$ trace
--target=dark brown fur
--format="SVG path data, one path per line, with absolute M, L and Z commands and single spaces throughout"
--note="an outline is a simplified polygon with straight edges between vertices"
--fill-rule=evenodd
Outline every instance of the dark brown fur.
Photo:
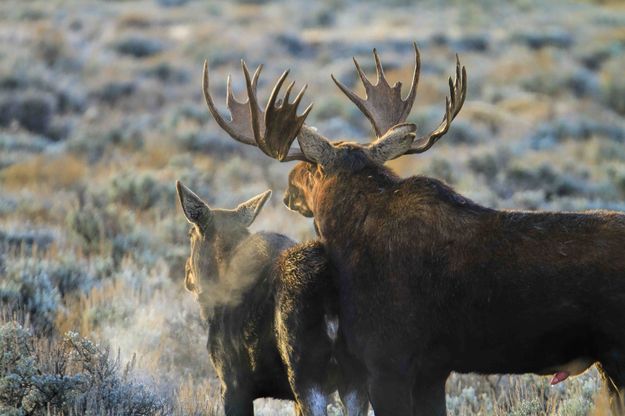
M 562 369 L 576 373 L 598 360 L 614 394 L 625 386 L 625 215 L 613 212 L 560 213 L 500 211 L 479 206 L 435 179 L 424 177 L 399 178 L 388 168 L 375 164 L 357 147 L 345 143 L 337 148 L 341 155 L 335 166 L 325 167 L 300 162 L 291 173 L 285 201 L 290 208 L 315 217 L 316 228 L 339 275 L 341 328 L 349 349 L 367 368 L 370 400 L 377 415 L 445 415 L 445 381 L 450 371 L 486 373 L 529 373 L 548 374 Z

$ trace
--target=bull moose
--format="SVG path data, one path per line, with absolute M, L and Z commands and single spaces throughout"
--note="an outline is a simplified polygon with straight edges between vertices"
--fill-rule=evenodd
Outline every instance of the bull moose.
M 447 131 L 466 99 L 466 70 L 457 60 L 455 80 L 449 79 L 450 94 L 442 122 L 434 131 L 417 139 L 415 124 L 405 122 L 415 99 L 420 69 L 420 56 L 415 44 L 415 68 L 407 98 L 401 98 L 401 84 L 389 85 L 376 50 L 377 84 L 372 84 L 354 59 L 367 96 L 362 99 L 333 77 L 336 84 L 370 121 L 377 137 L 367 145 L 344 141 L 332 142 L 304 123 L 310 108 L 296 115 L 304 90 L 290 103 L 291 83 L 281 101 L 277 98 L 288 72 L 279 77 L 263 112 L 255 95 L 260 68 L 252 76 L 243 62 L 248 102 L 234 102 L 230 88 L 228 104 L 233 119 L 227 122 L 220 115 L 209 92 L 208 68 L 204 67 L 203 87 L 207 106 L 219 125 L 235 140 L 258 147 L 264 154 L 281 161 L 300 160 L 290 173 L 284 201 L 288 207 L 314 219 L 315 226 L 329 258 L 338 271 L 340 329 L 349 350 L 365 366 L 369 398 L 376 415 L 445 415 L 445 382 L 450 372 L 557 374 L 559 380 L 597 363 L 610 391 L 616 412 L 620 414 L 619 393 L 625 386 L 625 214 L 600 210 L 580 213 L 504 211 L 480 206 L 434 178 L 419 176 L 402 179 L 383 163 L 389 160 L 429 150 Z M 296 137 L 301 150 L 289 150 Z
M 366 415 L 368 405 L 364 378 L 357 374 L 358 366 L 352 363 L 336 330 L 337 303 L 334 272 L 326 258 L 324 248 L 319 242 L 297 244 L 284 235 L 264 232 L 250 234 L 247 228 L 254 220 L 271 194 L 267 191 L 243 203 L 233 210 L 211 208 L 188 188 L 177 181 L 177 192 L 186 218 L 192 225 L 190 231 L 191 253 L 186 263 L 185 288 L 195 295 L 209 326 L 208 350 L 220 381 L 225 412 L 227 416 L 253 415 L 253 399 L 262 397 L 295 400 L 297 416 L 323 415 L 334 391 L 338 390 L 348 415 Z

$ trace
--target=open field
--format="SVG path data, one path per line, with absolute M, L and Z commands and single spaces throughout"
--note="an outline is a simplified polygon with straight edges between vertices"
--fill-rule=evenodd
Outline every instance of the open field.
M 390 164 L 403 175 L 422 174 L 438 177 L 478 202 L 491 207 L 558 210 L 625 209 L 625 3 L 619 2 L 514 0 L 428 1 L 393 0 L 388 4 L 350 0 L 205 2 L 198 0 L 79 1 L 75 0 L 7 0 L 0 3 L 0 414 L 167 414 L 186 415 L 218 413 L 218 386 L 205 349 L 206 333 L 197 305 L 183 287 L 184 261 L 188 254 L 187 225 L 175 197 L 174 181 L 178 178 L 216 207 L 231 207 L 269 188 L 275 194 L 251 228 L 279 231 L 301 241 L 315 237 L 311 221 L 285 209 L 280 200 L 291 164 L 280 164 L 228 138 L 209 116 L 200 89 L 202 62 L 209 59 L 213 94 L 223 100 L 227 73 L 232 73 L 235 91 L 243 92 L 240 57 L 251 65 L 266 64 L 259 85 L 263 97 L 281 71 L 289 67 L 297 85 L 310 84 L 305 101 L 316 103 L 308 121 L 328 137 L 365 139 L 371 135 L 368 122 L 331 82 L 330 72 L 349 86 L 359 86 L 350 56 L 356 56 L 369 74 L 374 69 L 371 48 L 378 47 L 388 78 L 408 84 L 412 68 L 412 41 L 418 41 L 423 63 L 418 95 L 411 120 L 427 131 L 439 123 L 456 52 L 467 69 L 469 80 L 468 100 L 447 136 L 428 153 L 401 159 Z M 608 414 L 601 382 L 594 370 L 553 387 L 545 377 L 453 375 L 447 382 L 448 407 L 452 415 L 569 415 Z M 261 415 L 293 415 L 291 403 L 258 399 L 254 406 Z

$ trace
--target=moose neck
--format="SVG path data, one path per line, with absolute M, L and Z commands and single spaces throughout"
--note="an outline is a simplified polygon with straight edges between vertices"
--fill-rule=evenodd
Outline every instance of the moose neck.
M 482 215 L 494 211 L 480 206 L 463 197 L 438 180 L 420 176 L 401 179 L 388 167 L 371 165 L 357 171 L 329 173 L 315 188 L 313 209 L 316 223 L 320 236 L 337 256 L 354 251 L 362 252 L 382 243 L 390 248 L 393 242 L 403 238 L 411 242 L 412 249 L 426 248 L 437 242 L 444 244 L 450 240 L 468 240 L 480 229 L 479 225 L 487 216 Z
M 316 181 L 308 198 L 312 200 L 308 205 L 312 208 L 318 230 L 322 239 L 327 240 L 327 237 L 335 238 L 340 235 L 348 236 L 357 231 L 365 219 L 370 208 L 371 208 L 367 200 L 369 196 L 389 191 L 401 181 L 392 170 L 382 166 L 369 165 L 357 170 L 341 170 L 331 173 Z

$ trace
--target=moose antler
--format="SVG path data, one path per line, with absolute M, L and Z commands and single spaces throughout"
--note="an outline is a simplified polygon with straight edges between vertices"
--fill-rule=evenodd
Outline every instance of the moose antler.
M 413 43 L 415 54 L 415 67 L 409 93 L 405 99 L 401 99 L 401 82 L 397 82 L 391 87 L 384 74 L 383 68 L 377 50 L 373 48 L 373 54 L 376 66 L 377 80 L 375 85 L 371 83 L 364 73 L 355 57 L 353 59 L 358 74 L 365 88 L 366 98 L 361 98 L 339 81 L 331 74 L 332 79 L 338 87 L 360 110 L 370 121 L 378 138 L 383 136 L 391 127 L 404 122 L 409 114 L 415 99 L 420 73 L 420 55 L 416 43 Z
M 236 140 L 260 148 L 263 153 L 280 161 L 298 160 L 328 165 L 334 158 L 337 144 L 333 144 L 314 129 L 303 123 L 312 108 L 312 104 L 307 107 L 301 115 L 297 116 L 297 108 L 307 87 L 302 87 L 292 104 L 289 100 L 294 83 L 289 84 L 282 99 L 277 98 L 289 72 L 285 71 L 278 79 L 271 93 L 264 111 L 260 109 L 256 94 L 258 79 L 263 66 L 258 67 L 251 77 L 244 60 L 241 66 L 245 77 L 247 96 L 246 101 L 238 101 L 234 96 L 231 85 L 231 77 L 228 75 L 226 103 L 231 115 L 231 121 L 224 120 L 219 113 L 210 94 L 209 86 L 208 63 L 204 63 L 203 89 L 207 106 L 220 127 Z M 382 163 L 405 154 L 422 153 L 432 147 L 448 130 L 452 121 L 460 111 L 465 100 L 467 87 L 467 76 L 457 57 L 455 81 L 449 78 L 450 97 L 446 98 L 446 111 L 443 120 L 437 128 L 427 135 L 415 140 L 415 124 L 405 123 L 415 100 L 420 70 L 420 57 L 417 45 L 413 43 L 415 54 L 415 67 L 409 93 L 404 100 L 401 96 L 401 83 L 397 82 L 391 87 L 385 77 L 380 59 L 375 48 L 373 52 L 377 70 L 377 83 L 372 85 L 354 58 L 354 63 L 366 90 L 366 96 L 363 100 L 332 76 L 333 81 L 367 117 L 376 131 L 377 139 L 364 148 L 376 162 Z M 290 152 L 290 147 L 297 136 L 301 151 Z
M 453 120 L 462 108 L 466 97 L 467 85 L 467 76 L 465 66 L 461 67 L 458 55 L 456 55 L 456 72 L 455 81 L 449 76 L 450 97 L 446 97 L 446 112 L 442 121 L 437 128 L 427 135 L 420 138 L 414 141 L 410 149 L 403 154 L 415 154 L 425 152 L 435 144 L 440 138 L 446 134 Z
M 302 88 L 292 103 L 289 102 L 290 94 L 295 82 L 290 82 L 282 99 L 277 98 L 280 90 L 289 72 L 285 71 L 279 78 L 272 91 L 264 111 L 260 109 L 256 95 L 257 83 L 263 65 L 259 66 L 251 77 L 245 62 L 242 59 L 241 63 L 246 83 L 247 97 L 246 101 L 238 101 L 234 96 L 231 84 L 231 77 L 228 75 L 226 104 L 231 116 L 231 121 L 226 121 L 219 113 L 210 94 L 209 84 L 208 64 L 205 60 L 203 74 L 203 90 L 206 103 L 211 113 L 220 127 L 234 139 L 245 144 L 256 146 L 267 155 L 280 161 L 299 160 L 307 161 L 306 157 L 300 152 L 289 153 L 290 148 L 312 107 L 311 103 L 299 117 L 297 113 L 297 108 L 302 99 L 307 86 Z
M 333 80 L 339 88 L 360 110 L 370 121 L 379 139 L 393 127 L 405 122 L 412 108 L 416 95 L 420 71 L 420 56 L 416 43 L 413 43 L 415 54 L 415 66 L 409 92 L 405 99 L 401 99 L 401 82 L 397 82 L 391 87 L 384 75 L 382 64 L 376 49 L 372 50 L 376 66 L 377 81 L 374 86 L 366 76 L 355 58 L 353 62 L 365 88 L 366 98 L 361 98 L 331 75 Z M 449 78 L 450 98 L 446 98 L 446 112 L 442 122 L 434 131 L 416 140 L 408 151 L 402 154 L 423 153 L 435 144 L 448 130 L 452 121 L 461 109 L 466 97 L 467 78 L 465 67 L 461 65 L 457 56 L 457 60 L 455 81 Z

